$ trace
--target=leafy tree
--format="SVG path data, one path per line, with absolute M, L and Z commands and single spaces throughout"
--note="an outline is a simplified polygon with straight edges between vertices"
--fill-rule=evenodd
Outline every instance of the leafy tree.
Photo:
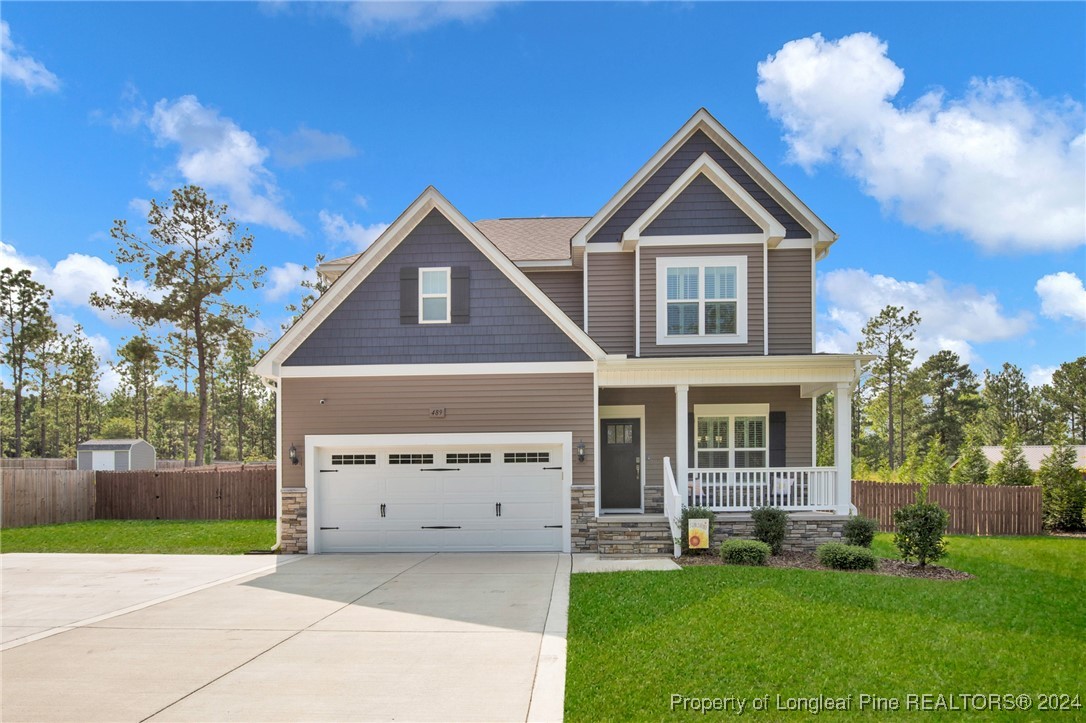
M 980 407 L 979 386 L 977 378 L 967 364 L 962 363 L 960 357 L 954 351 L 942 350 L 928 358 L 916 371 L 917 391 L 923 396 L 925 401 L 920 423 L 920 437 L 925 440 L 936 438 L 945 448 L 949 456 L 954 456 L 962 442 L 964 430 L 974 419 Z
M 1030 402 L 1030 388 L 1021 369 L 1011 363 L 1004 363 L 1000 371 L 994 374 L 989 371 L 985 371 L 982 396 L 984 405 L 983 420 L 987 444 L 998 444 L 1007 434 L 1011 426 L 1016 427 L 1016 434 L 1021 434 L 1028 426 Z
M 1033 475 L 1023 455 L 1021 439 L 1016 426 L 1011 424 L 1003 441 L 1003 451 L 1001 460 L 992 466 L 989 475 L 989 484 L 998 485 L 1012 485 L 1025 486 L 1033 483 Z
M 323 276 L 317 275 L 309 276 L 310 267 L 304 265 L 302 270 L 308 274 L 299 284 L 306 292 L 298 304 L 291 303 L 286 306 L 286 311 L 291 314 L 291 319 L 281 325 L 282 331 L 288 331 L 328 288 L 330 284 Z M 317 254 L 313 268 L 319 267 L 325 258 L 324 254 Z
M 1051 400 L 1068 421 L 1072 438 L 1080 444 L 1086 444 L 1086 356 L 1082 356 L 1073 361 L 1062 363 L 1053 375 L 1051 387 L 1046 391 Z
M 817 396 L 816 409 L 816 466 L 833 466 L 835 462 L 834 430 L 835 426 L 834 415 L 834 392 Z
M 957 464 L 952 468 L 949 481 L 953 484 L 984 484 L 988 483 L 989 467 L 987 459 L 982 451 L 981 437 L 976 425 L 971 425 L 966 431 L 965 439 L 959 450 L 959 456 Z
M 58 451 L 49 449 L 48 441 L 50 402 L 53 406 L 54 418 L 59 409 L 54 387 L 59 386 L 61 345 L 61 338 L 51 317 L 49 317 L 42 334 L 38 337 L 30 369 L 32 373 L 33 387 L 37 392 L 35 409 L 38 431 L 37 454 L 43 457 L 56 456 Z
M 902 391 L 910 365 L 917 351 L 907 345 L 914 337 L 920 318 L 915 310 L 905 315 L 901 306 L 886 306 L 879 314 L 868 321 L 863 330 L 863 338 L 858 344 L 858 352 L 874 355 L 875 359 L 866 366 L 867 384 L 886 399 L 887 443 L 887 455 L 889 467 L 893 470 L 902 455 L 895 455 L 895 411 L 903 414 Z
M 54 333 L 55 327 L 49 312 L 48 301 L 52 294 L 45 286 L 33 280 L 29 270 L 14 271 L 10 268 L 5 268 L 0 271 L 0 325 L 2 329 L 2 360 L 11 370 L 13 398 L 14 456 L 19 457 L 23 455 L 23 406 L 27 372 L 34 363 L 36 350 Z
M 1026 442 L 1030 444 L 1046 445 L 1054 439 L 1054 432 L 1060 421 L 1060 411 L 1052 399 L 1051 386 L 1044 385 L 1031 388 L 1027 408 L 1028 429 Z
M 102 424 L 99 432 L 99 436 L 104 439 L 125 439 L 134 438 L 136 434 L 132 419 L 125 417 L 112 417 L 105 420 Z
M 1055 437 L 1051 453 L 1043 459 L 1037 474 L 1037 480 L 1043 489 L 1043 509 L 1046 528 L 1061 530 L 1075 530 L 1082 529 L 1084 525 L 1084 508 L 1086 508 L 1086 482 L 1081 471 L 1076 469 L 1077 457 L 1076 451 L 1070 444 L 1065 430 L 1059 429 Z
M 88 409 L 96 403 L 98 398 L 97 386 L 101 376 L 98 357 L 89 341 L 83 333 L 82 327 L 77 326 L 73 333 L 66 337 L 63 351 L 64 363 L 68 371 L 64 381 L 66 395 L 72 402 L 74 421 L 74 445 L 84 441 L 84 419 Z
M 209 395 L 216 345 L 236 331 L 240 321 L 254 316 L 249 309 L 228 299 L 229 291 L 261 287 L 264 268 L 260 267 L 250 271 L 243 267 L 243 259 L 252 250 L 253 238 L 250 234 L 239 236 L 237 222 L 227 216 L 227 206 L 217 204 L 199 187 L 190 185 L 173 191 L 170 204 L 161 204 L 152 199 L 148 214 L 149 240 L 129 231 L 126 220 L 118 220 L 110 233 L 117 242 L 115 257 L 119 265 L 137 267 L 149 285 L 149 294 L 130 284 L 127 277 L 116 278 L 111 294 L 93 294 L 91 300 L 94 305 L 130 316 L 143 328 L 171 324 L 191 331 L 196 363 L 196 379 L 199 414 L 195 455 L 198 466 L 204 460 L 210 411 Z

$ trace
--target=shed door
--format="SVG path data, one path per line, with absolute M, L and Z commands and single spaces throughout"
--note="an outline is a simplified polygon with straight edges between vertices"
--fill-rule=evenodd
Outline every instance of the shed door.
M 111 450 L 105 451 L 95 450 L 92 453 L 92 470 L 111 471 L 115 470 L 115 452 Z

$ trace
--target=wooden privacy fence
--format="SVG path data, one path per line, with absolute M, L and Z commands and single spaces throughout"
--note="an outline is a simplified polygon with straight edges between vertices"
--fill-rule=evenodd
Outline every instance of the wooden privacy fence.
M 95 518 L 100 519 L 274 519 L 276 509 L 276 482 L 274 468 L 250 470 L 167 471 L 96 472 Z
M 934 485 L 929 486 L 928 501 L 942 506 L 949 514 L 948 532 L 954 534 L 993 535 L 1038 535 L 1043 533 L 1042 489 L 1038 486 Z M 894 532 L 893 511 L 914 503 L 921 486 L 917 483 L 906 484 L 852 481 L 852 501 L 862 515 L 878 520 L 880 531 Z
M 58 470 L 76 470 L 76 458 L 12 458 L 0 457 L 0 469 L 35 469 Z
M 95 474 L 91 471 L 36 469 L 14 469 L 4 468 L 0 473 L 0 503 L 3 509 L 0 524 L 3 528 L 82 521 L 94 519 L 95 509 Z

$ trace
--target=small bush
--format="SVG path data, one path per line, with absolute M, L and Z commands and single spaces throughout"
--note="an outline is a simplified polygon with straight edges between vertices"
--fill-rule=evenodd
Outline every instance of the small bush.
M 762 507 L 753 509 L 751 513 L 754 523 L 754 538 L 770 546 L 773 555 L 780 554 L 785 536 L 787 524 L 787 514 L 784 510 L 774 507 Z
M 707 507 L 692 506 L 683 508 L 680 518 L 680 538 L 679 542 L 683 554 L 702 554 L 708 552 L 710 548 L 690 550 L 688 545 L 689 529 L 688 523 L 690 519 L 709 519 L 709 538 L 711 541 L 715 523 L 715 513 Z
M 944 537 L 949 517 L 948 513 L 936 504 L 916 503 L 894 511 L 894 520 L 897 530 L 894 536 L 894 542 L 905 561 L 915 559 L 921 567 L 925 567 L 928 562 L 937 560 L 946 554 L 946 545 Z
M 874 553 L 867 547 L 831 542 L 819 546 L 816 551 L 817 558 L 822 565 L 835 569 L 847 570 L 876 569 L 877 565 L 877 559 Z
M 771 553 L 771 547 L 766 543 L 752 540 L 732 539 L 720 544 L 720 557 L 726 564 L 764 566 Z
M 847 545 L 870 548 L 878 528 L 878 521 L 874 519 L 860 516 L 851 517 L 843 526 L 843 536 L 844 540 Z

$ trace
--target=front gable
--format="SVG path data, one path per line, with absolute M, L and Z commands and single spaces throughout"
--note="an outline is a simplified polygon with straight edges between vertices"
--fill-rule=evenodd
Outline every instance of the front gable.
M 352 290 L 283 363 L 287 366 L 584 361 L 590 357 L 436 208 L 430 211 L 365 279 Z M 416 296 L 418 287 L 417 269 L 434 267 L 464 270 L 467 280 L 462 287 L 468 298 L 453 298 L 453 323 L 418 324 L 416 306 L 404 316 L 404 306 Z M 467 311 L 463 319 L 457 319 L 456 312 L 462 303 Z M 453 294 L 461 291 L 454 282 Z
M 700 173 L 640 234 L 645 236 L 695 235 L 710 234 L 761 234 L 762 228 L 707 177 Z

